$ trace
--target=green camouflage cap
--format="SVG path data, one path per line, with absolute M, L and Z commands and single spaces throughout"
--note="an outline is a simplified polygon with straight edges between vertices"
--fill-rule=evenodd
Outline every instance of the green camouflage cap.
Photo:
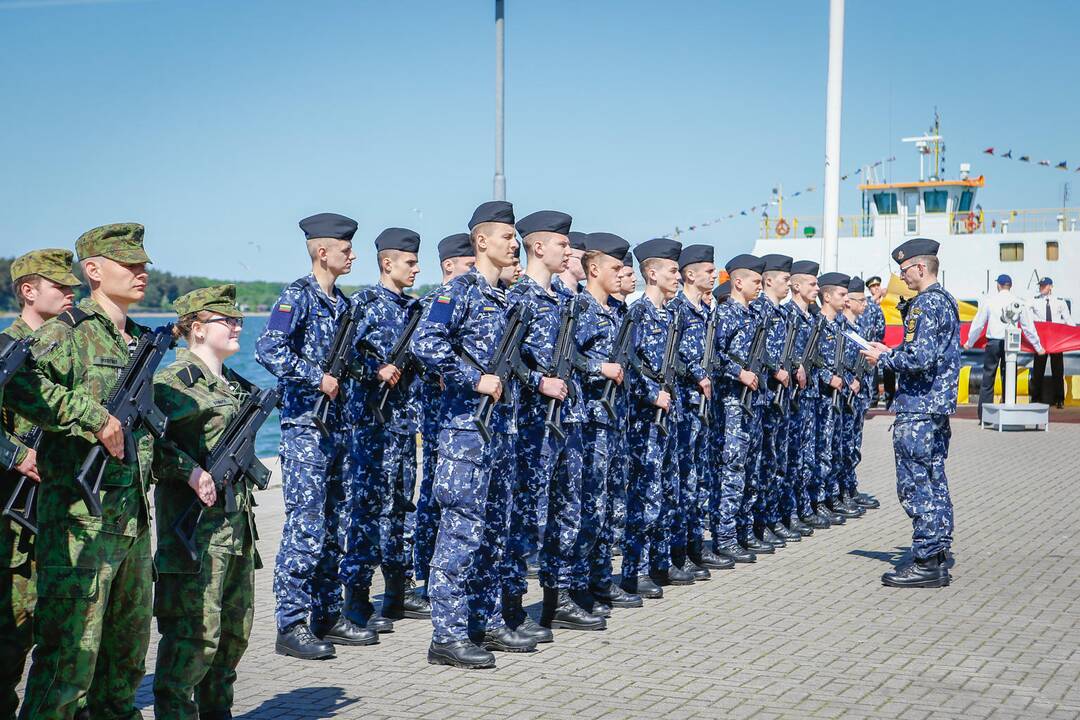
M 175 311 L 180 317 L 200 311 L 206 311 L 229 317 L 245 317 L 236 305 L 236 286 L 231 284 L 201 288 L 194 290 L 179 297 L 172 303 Z
M 29 275 L 39 275 L 59 285 L 74 287 L 82 284 L 72 271 L 73 252 L 63 249 L 42 249 L 32 251 L 19 257 L 12 262 L 10 270 L 12 282 Z
M 123 264 L 149 263 L 150 259 L 145 252 L 143 246 L 144 227 L 136 223 L 116 223 L 95 228 L 82 234 L 76 242 L 76 250 L 80 261 L 93 257 L 102 256 Z

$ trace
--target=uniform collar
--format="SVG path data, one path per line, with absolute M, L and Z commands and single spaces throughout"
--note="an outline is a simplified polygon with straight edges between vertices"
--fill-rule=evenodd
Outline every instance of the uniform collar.
M 20 337 L 25 337 L 30 335 L 34 332 L 20 315 L 14 321 L 9 328 L 10 332 L 19 336 Z
M 396 293 L 391 290 L 380 283 L 376 284 L 376 291 L 382 294 L 385 298 L 394 302 L 403 307 L 407 305 L 413 298 L 403 294 Z
M 211 391 L 215 389 L 221 379 L 212 372 L 201 358 L 186 347 L 177 348 L 176 355 L 177 361 L 191 364 L 197 367 L 208 386 Z
M 100 305 L 90 297 L 86 297 L 78 305 L 79 309 L 87 313 L 98 316 L 120 345 L 126 348 L 127 344 L 123 337 L 117 329 L 113 321 Z M 137 338 L 141 335 L 142 327 L 133 321 L 128 314 L 125 319 L 125 330 L 132 338 Z
M 334 288 L 334 297 L 330 298 L 323 290 L 312 272 L 303 279 L 314 295 L 322 302 L 332 309 L 336 311 L 339 302 L 347 303 L 348 301 L 341 289 L 335 283 Z

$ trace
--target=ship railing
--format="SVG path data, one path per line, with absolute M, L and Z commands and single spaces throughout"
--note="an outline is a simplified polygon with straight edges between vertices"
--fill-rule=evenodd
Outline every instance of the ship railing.
M 977 208 L 968 212 L 952 212 L 950 218 L 950 226 L 952 234 L 979 234 L 1019 232 L 1069 232 L 1080 231 L 1080 208 L 1023 209 L 1019 210 L 985 210 Z
M 787 239 L 820 238 L 823 233 L 823 216 L 799 215 L 786 215 L 782 217 L 763 217 L 760 221 L 760 233 L 764 239 L 774 238 Z M 839 215 L 838 220 L 838 237 L 865 237 L 873 234 L 873 219 L 870 215 L 856 214 L 852 215 Z

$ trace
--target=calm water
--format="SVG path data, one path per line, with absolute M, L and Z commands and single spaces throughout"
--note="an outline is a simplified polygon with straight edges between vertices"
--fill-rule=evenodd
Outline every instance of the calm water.
M 226 364 L 252 382 L 264 387 L 271 387 L 275 382 L 273 377 L 255 361 L 255 342 L 267 321 L 267 317 L 248 317 L 245 321 L 245 326 L 240 338 L 240 351 Z M 278 415 L 276 410 L 265 423 L 257 438 L 257 452 L 260 457 L 276 456 L 280 432 Z M 141 317 L 135 314 L 134 318 L 142 324 L 152 328 L 170 321 L 168 317 Z M 0 318 L 0 331 L 13 322 L 13 318 Z M 173 361 L 175 353 L 170 353 L 162 365 L 167 365 Z

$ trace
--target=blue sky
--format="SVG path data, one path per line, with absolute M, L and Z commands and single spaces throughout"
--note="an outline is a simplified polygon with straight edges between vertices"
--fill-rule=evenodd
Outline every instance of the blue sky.
M 347 282 L 370 282 L 374 269 L 373 238 L 385 226 L 413 227 L 423 237 L 421 283 L 437 279 L 436 242 L 462 229 L 474 206 L 491 197 L 493 162 L 493 2 L 489 0 L 366 2 L 359 0 L 0 0 L 0 130 L 4 148 L 0 184 L 0 238 L 5 256 L 44 246 L 70 246 L 81 231 L 102 223 L 131 220 L 147 225 L 147 248 L 159 269 L 233 279 L 290 280 L 307 270 L 298 219 L 313 212 L 334 211 L 357 217 L 359 262 Z M 756 204 L 779 182 L 789 191 L 813 184 L 819 191 L 785 203 L 787 214 L 821 215 L 828 0 L 762 3 L 583 0 L 507 0 L 508 36 L 507 194 L 520 215 L 547 207 L 572 213 L 577 230 L 618 232 L 633 243 Z M 1056 207 L 1067 179 L 1080 206 L 1077 78 L 1080 56 L 1074 48 L 1079 6 L 1063 2 L 906 5 L 849 0 L 847 9 L 842 172 L 895 154 L 894 179 L 917 175 L 917 157 L 899 138 L 926 130 L 936 105 L 943 119 L 949 177 L 964 160 L 989 179 L 980 202 L 985 208 Z M 682 236 L 685 242 L 713 242 L 721 256 L 750 248 L 757 223 L 742 219 Z M 1069 173 L 982 156 L 989 145 L 1070 165 Z M 841 211 L 858 211 L 859 192 L 850 180 L 841 189 Z

